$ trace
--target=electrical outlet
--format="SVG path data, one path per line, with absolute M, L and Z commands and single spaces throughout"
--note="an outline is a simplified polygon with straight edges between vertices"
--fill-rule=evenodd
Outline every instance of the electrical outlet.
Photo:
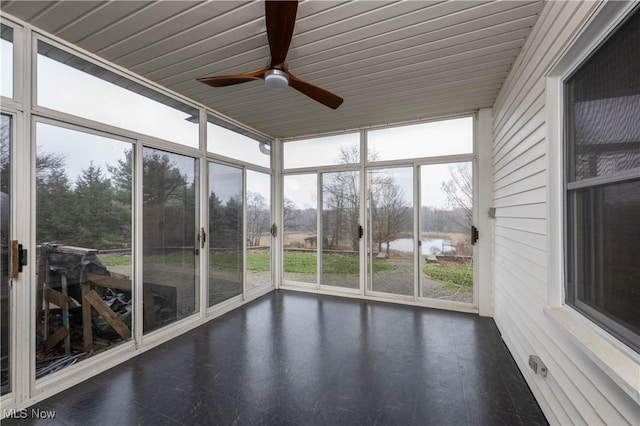
M 539 356 L 535 355 L 530 355 L 529 358 L 529 365 L 532 370 L 537 374 L 543 376 L 541 377 L 546 377 L 547 375 L 547 369 L 545 365 L 542 361 Z

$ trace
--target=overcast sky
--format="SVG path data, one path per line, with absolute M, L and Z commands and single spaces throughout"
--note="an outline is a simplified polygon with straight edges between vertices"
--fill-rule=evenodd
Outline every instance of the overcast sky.
M 188 120 L 190 115 L 38 54 L 38 102 L 42 105 L 123 128 L 196 147 L 198 143 L 198 125 Z M 381 161 L 471 153 L 473 149 L 473 118 L 461 118 L 381 129 L 370 130 L 367 135 L 370 161 L 376 159 Z M 82 169 L 87 168 L 92 160 L 106 172 L 106 164 L 115 165 L 127 149 L 131 149 L 131 144 L 85 133 L 39 123 L 37 129 L 37 141 L 39 149 L 63 154 L 66 159 L 66 171 L 71 182 L 75 182 Z M 298 141 L 286 142 L 284 148 L 284 168 L 313 167 L 343 163 L 341 150 L 359 150 L 359 132 Z M 260 142 L 207 122 L 209 151 L 268 167 L 268 157 L 260 151 Z M 446 208 L 446 197 L 441 188 L 442 183 L 451 180 L 450 165 L 423 166 L 421 189 L 422 204 L 438 208 Z M 285 196 L 302 208 L 316 208 L 316 181 L 314 176 L 289 176 L 284 181 Z M 404 189 L 406 198 L 411 202 L 413 191 L 412 168 L 386 170 L 394 175 L 394 181 Z M 247 189 L 264 194 L 269 194 L 267 179 L 249 178 Z M 235 185 L 221 184 L 216 187 L 221 200 L 226 200 L 236 192 Z M 185 163 L 181 168 L 191 182 L 194 178 L 194 169 Z M 3 49 L 3 61 L 7 49 Z M 373 173 L 387 173 L 382 170 Z
M 368 131 L 367 137 L 369 161 L 382 161 L 464 154 L 473 152 L 473 119 L 468 117 L 401 126 Z M 359 149 L 359 133 L 349 133 L 338 135 L 296 141 L 284 142 L 284 168 L 317 167 L 344 163 L 341 159 L 341 150 Z M 441 189 L 442 183 L 451 180 L 450 166 L 454 166 L 453 164 L 422 166 L 425 170 L 421 172 L 421 205 L 439 208 L 447 208 L 446 195 Z M 296 204 L 305 208 L 315 206 L 316 190 L 311 178 L 293 176 L 284 182 L 285 197 L 290 199 Z M 394 181 L 401 186 L 410 200 L 413 193 L 412 172 L 409 170 L 393 173 L 390 167 L 388 171 L 394 175 Z
M 8 41 L 0 38 L 0 52 L 2 67 L 2 71 L 0 74 L 0 94 L 7 97 L 13 97 L 13 90 L 12 86 L 13 82 L 13 77 L 12 73 L 13 65 L 13 45 Z

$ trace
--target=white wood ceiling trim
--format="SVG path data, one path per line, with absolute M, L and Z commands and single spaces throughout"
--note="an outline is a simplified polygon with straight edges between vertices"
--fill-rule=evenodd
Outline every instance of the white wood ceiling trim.
M 449 59 L 448 63 L 453 63 L 467 59 L 469 56 L 475 58 L 505 50 L 518 49 L 523 40 L 514 40 L 499 44 L 485 43 L 480 39 L 460 46 L 454 46 L 434 52 L 430 52 L 411 58 L 406 58 L 402 61 L 386 62 L 372 64 L 367 67 L 354 68 L 344 72 L 336 71 L 330 75 L 326 75 L 320 78 L 308 80 L 313 83 L 334 91 L 340 95 L 341 81 L 351 78 L 357 78 L 367 74 L 367 70 L 373 68 L 378 72 L 388 72 L 403 66 L 409 61 L 424 65 L 422 69 L 428 70 L 429 61 L 445 61 Z M 215 92 L 220 92 L 224 96 L 225 91 L 231 94 L 232 98 L 240 99 L 245 90 L 249 91 L 257 85 L 261 85 L 261 82 L 242 83 L 244 87 L 234 90 L 230 87 L 208 89 L 211 98 L 219 95 Z M 182 86 L 176 86 L 176 90 L 195 97 L 197 92 L 201 92 L 200 87 L 194 87 L 194 90 L 189 90 Z M 307 79 L 307 75 L 295 73 L 301 78 Z M 210 98 L 203 98 L 199 99 L 206 102 Z M 203 84 L 196 82 L 195 86 Z M 189 82 L 190 87 L 195 83 Z
M 34 25 L 42 27 L 46 26 L 51 27 L 46 29 L 53 33 L 58 33 L 63 29 L 75 23 L 80 21 L 90 14 L 97 7 L 103 7 L 107 2 L 95 2 L 79 1 L 77 2 L 61 2 L 55 3 L 42 15 L 38 18 L 31 21 Z M 46 24 L 49 22 L 56 23 L 55 27 Z
M 222 4 L 228 7 L 213 10 L 211 7 L 207 7 L 207 3 L 199 3 L 195 6 L 173 16 L 163 21 L 137 32 L 101 49 L 98 53 L 105 56 L 111 60 L 116 61 L 128 55 L 134 56 L 142 50 L 155 46 L 164 44 L 168 40 L 196 29 L 215 17 L 222 18 L 231 10 L 244 7 L 242 3 L 225 3 Z
M 152 28 L 156 28 L 166 25 L 167 21 L 187 13 L 203 5 L 198 3 L 183 1 L 176 2 L 171 1 L 166 3 L 153 3 L 121 20 L 116 22 L 111 26 L 93 34 L 83 39 L 82 44 L 84 48 L 92 51 L 99 55 L 104 56 L 107 49 L 111 49 L 116 46 L 125 46 L 126 42 L 138 37 Z
M 375 56 L 367 56 L 363 59 L 358 60 L 363 54 L 342 55 L 332 61 L 328 60 L 325 68 L 331 67 L 329 74 L 333 77 L 340 75 L 339 68 L 341 67 L 361 73 L 366 71 L 366 67 L 354 68 L 364 62 L 376 67 L 380 64 L 387 64 L 385 70 L 389 68 L 394 57 L 400 57 L 405 60 L 392 66 L 399 67 L 414 63 L 419 63 L 425 61 L 421 56 L 438 49 L 445 49 L 447 44 L 453 45 L 464 40 L 474 44 L 469 45 L 469 51 L 487 46 L 482 40 L 491 42 L 491 38 L 481 36 L 491 34 L 495 38 L 499 37 L 503 38 L 512 37 L 520 45 L 530 30 L 533 21 L 530 17 L 528 20 L 520 20 L 514 23 L 509 23 L 478 30 L 469 34 L 465 33 L 452 37 L 439 39 L 432 42 L 402 49 L 392 49 L 386 53 L 376 52 Z M 193 79 L 180 83 L 181 77 L 186 76 L 191 79 L 192 69 L 179 72 L 178 65 L 173 67 L 168 77 L 163 78 L 164 70 L 149 76 L 163 84 L 188 92 L 190 88 L 196 88 L 199 84 Z M 313 74 L 328 74 L 325 69 L 315 70 L 305 74 L 304 70 L 309 67 L 303 65 L 299 67 L 291 66 L 291 70 L 298 75 L 313 79 Z M 260 62 L 256 59 L 252 62 L 243 64 L 240 68 L 244 71 L 249 71 L 263 66 L 264 62 Z M 520 31 L 514 31 L 501 34 L 501 31 L 507 31 L 515 27 L 520 27 Z M 235 71 L 233 69 L 222 69 L 221 74 Z M 198 75 L 206 75 L 204 68 Z M 256 53 L 256 58 L 262 58 L 262 54 Z M 448 53 L 444 50 L 440 50 L 444 56 Z
M 542 4 L 541 0 L 495 1 L 300 1 L 292 45 L 287 57 L 288 66 L 296 76 L 334 92 L 346 100 L 337 111 L 328 109 L 290 88 L 279 91 L 268 90 L 260 81 L 222 88 L 212 88 L 195 81 L 200 76 L 247 72 L 262 68 L 269 58 L 263 3 L 251 1 L 151 1 L 147 0 L 109 1 L 3 1 L 0 6 L 2 10 L 85 49 L 266 134 L 284 137 L 374 126 L 385 123 L 464 113 L 493 104 L 506 77 L 539 15 Z
M 408 87 L 412 90 L 420 90 L 421 86 L 433 84 L 439 85 L 448 81 L 453 77 L 457 78 L 469 74 L 477 76 L 480 70 L 484 70 L 483 74 L 498 73 L 506 75 L 511 63 L 511 56 L 518 49 L 510 49 L 511 55 L 505 55 L 497 65 L 495 60 L 486 61 L 485 57 L 481 56 L 468 60 L 460 61 L 458 66 L 454 67 L 448 66 L 433 70 L 428 69 L 424 70 L 417 68 L 414 72 L 402 74 L 402 88 Z M 361 81 L 357 80 L 351 84 L 339 87 L 338 92 L 348 100 L 350 95 L 360 96 L 374 88 L 378 93 L 397 92 L 400 87 L 396 82 L 397 76 L 392 74 L 387 77 L 379 79 L 368 79 L 364 76 Z M 262 98 L 268 104 L 270 96 L 262 97 L 255 96 L 255 89 L 264 87 L 261 81 L 253 83 L 245 83 L 252 88 L 242 93 L 220 92 L 212 88 L 210 94 L 218 102 L 229 103 L 229 110 L 236 104 L 253 101 L 253 105 L 258 104 Z M 294 92 L 293 89 L 284 89 L 289 95 Z M 270 89 L 264 88 L 266 94 L 274 93 Z
M 534 18 L 524 18 L 518 20 L 477 30 L 470 33 L 463 33 L 453 37 L 440 39 L 422 46 L 423 48 L 429 47 L 433 50 L 438 47 L 438 43 L 443 44 L 468 41 L 475 41 L 488 38 L 488 36 L 501 36 L 519 40 L 523 40 L 529 32 Z M 193 79 L 194 74 L 199 75 L 206 74 L 206 68 L 199 74 L 190 68 L 181 70 L 182 65 L 178 64 L 155 72 L 150 76 L 162 84 L 184 90 L 198 86 Z M 331 68 L 333 73 L 336 66 L 349 66 L 357 62 L 358 54 L 346 54 L 333 59 L 327 59 L 324 68 Z M 239 67 L 245 71 L 255 69 L 263 66 L 261 50 L 257 49 L 246 54 L 253 56 L 253 62 L 246 63 Z M 291 66 L 291 70 L 301 75 L 309 66 L 303 65 L 296 67 Z M 415 57 L 418 53 L 411 54 L 406 55 L 409 62 L 420 63 Z M 326 73 L 325 69 L 317 71 L 312 71 L 305 75 L 312 78 L 313 74 Z M 220 69 L 221 74 L 233 71 L 230 69 Z M 392 49 L 389 54 L 399 53 Z M 221 67 L 220 62 L 216 62 L 216 67 Z M 378 51 L 377 55 L 382 55 L 382 51 Z M 386 62 L 386 57 L 380 59 Z
M 483 87 L 495 84 L 499 86 L 503 83 L 506 73 L 502 72 L 478 76 L 461 76 L 456 80 L 446 81 L 436 86 L 414 87 L 407 86 L 401 90 L 387 88 L 383 90 L 371 90 L 358 96 L 360 105 L 365 104 L 367 106 L 360 109 L 371 109 L 376 102 L 381 101 L 386 109 L 392 108 L 395 105 L 408 103 L 415 98 L 420 98 L 426 95 L 442 93 L 447 94 L 450 90 L 462 87 L 468 87 L 479 86 Z M 280 110 L 284 111 L 289 110 L 298 104 L 303 108 L 308 101 L 308 97 L 293 91 L 290 98 L 285 102 L 280 102 L 276 99 L 267 99 L 256 102 L 252 104 L 252 108 L 259 108 L 268 109 L 275 114 Z M 243 104 L 229 106 L 228 110 L 232 115 L 236 113 L 242 113 L 245 108 Z M 336 111 L 330 110 L 326 113 L 335 116 L 341 115 Z M 352 107 L 345 100 L 345 111 Z
M 409 29 L 398 34 L 394 32 L 393 38 L 388 34 L 369 38 L 357 42 L 336 47 L 329 47 L 322 52 L 309 54 L 304 57 L 304 61 L 295 59 L 290 60 L 290 66 L 300 70 L 319 62 L 324 63 L 347 55 L 351 59 L 356 60 L 370 56 L 375 53 L 377 55 L 387 54 L 395 52 L 399 49 L 405 50 L 419 47 L 426 42 L 435 42 L 439 40 L 454 37 L 481 30 L 490 31 L 483 17 L 477 20 L 468 21 L 465 32 L 455 26 L 445 26 L 441 28 L 430 28 L 428 21 L 421 26 L 422 32 L 411 34 Z M 515 26 L 527 27 L 531 25 L 526 21 L 515 22 Z M 508 25 L 512 21 L 506 21 L 500 25 Z
M 264 22 L 263 12 L 253 4 L 249 3 L 222 10 L 210 9 L 211 12 L 217 12 L 213 16 L 201 22 L 194 24 L 192 20 L 197 19 L 190 14 L 178 17 L 177 21 L 169 20 L 162 29 L 169 29 L 176 26 L 182 30 L 169 35 L 154 34 L 156 41 L 127 52 L 112 58 L 117 62 L 132 68 L 141 66 L 170 55 L 173 51 L 207 43 L 212 44 L 213 39 L 222 46 L 226 46 L 227 40 L 218 38 L 241 26 L 241 32 L 252 33 L 256 32 Z M 217 30 L 213 33 L 208 27 L 213 27 Z M 153 52 L 162 52 L 157 55 Z M 188 21 L 183 23 L 183 19 Z

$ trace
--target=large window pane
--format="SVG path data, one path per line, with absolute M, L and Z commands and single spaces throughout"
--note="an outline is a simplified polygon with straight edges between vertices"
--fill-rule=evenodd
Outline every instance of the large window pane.
M 242 169 L 217 163 L 209 163 L 209 228 L 210 232 L 209 247 L 209 306 L 243 293 L 243 182 Z
M 241 134 L 240 129 L 232 130 L 224 127 L 221 121 L 209 116 L 207 124 L 207 150 L 213 153 L 250 163 L 267 168 L 271 168 L 270 159 L 271 150 L 268 141 L 257 140 L 249 133 Z
M 431 298 L 470 303 L 473 303 L 473 247 L 470 240 L 469 231 L 473 222 L 473 195 L 472 162 L 420 166 L 421 177 L 421 222 L 420 226 L 421 252 L 420 264 L 421 270 L 421 296 Z
M 148 332 L 191 315 L 198 310 L 197 261 L 197 233 L 196 229 L 197 217 L 197 164 L 194 158 L 145 147 L 143 151 L 143 237 L 144 249 L 143 263 L 144 291 L 144 332 Z
M 313 283 L 317 283 L 317 174 L 306 174 L 304 175 L 292 175 L 284 176 L 283 181 L 284 190 L 283 223 L 283 229 L 284 251 L 283 255 L 284 279 L 294 281 Z
M 369 162 L 452 155 L 473 153 L 473 117 L 461 118 L 388 128 L 372 130 L 367 133 L 368 158 Z
M 637 7 L 622 25 L 578 67 L 565 83 L 566 126 L 565 141 L 566 151 L 566 261 L 567 265 L 566 302 L 640 353 L 640 266 L 637 255 L 640 251 L 640 149 L 640 51 L 637 47 L 640 39 L 640 11 Z
M 11 227 L 11 210 L 10 206 L 11 196 L 11 187 L 10 183 L 11 173 L 11 149 L 12 131 L 11 127 L 12 121 L 10 116 L 0 115 L 1 120 L 0 133 L 0 238 L 1 245 L 0 262 L 0 352 L 1 358 L 0 362 L 1 396 L 11 391 L 11 365 L 10 358 L 11 354 L 10 323 L 12 306 L 11 301 L 11 292 L 9 270 L 9 243 L 11 239 L 10 231 Z
M 42 123 L 36 123 L 36 228 L 37 262 L 33 267 L 36 272 L 36 378 L 83 359 L 131 338 L 133 312 L 132 291 L 132 144 L 121 141 Z
M 607 175 L 640 167 L 640 86 L 640 55 L 638 51 L 640 40 L 640 12 L 637 12 L 595 53 L 579 69 L 567 82 L 567 91 L 569 143 L 569 181 L 578 181 L 588 178 Z
M 284 169 L 294 168 L 314 167 L 338 164 L 352 164 L 360 162 L 360 154 L 359 133 L 345 134 L 293 141 L 283 143 Z
M 41 41 L 38 44 L 37 69 L 37 104 L 82 117 L 192 147 L 199 147 L 198 110 L 82 59 Z
M 616 330 L 627 341 L 640 349 L 640 316 L 637 311 L 640 304 L 640 265 L 638 258 L 640 235 L 640 180 L 626 182 L 582 189 L 570 192 L 570 204 L 576 227 L 573 232 L 570 256 L 575 258 L 576 264 L 571 280 L 575 286 L 575 300 L 578 307 L 589 311 L 593 309 L 598 313 L 614 321 L 621 328 Z
M 14 74 L 13 65 L 13 29 L 7 26 L 2 24 L 0 32 L 1 71 L 0 74 L 0 95 L 10 98 L 13 98 L 13 78 Z
M 271 285 L 271 235 L 270 231 L 271 225 L 271 175 L 254 171 L 247 170 L 246 174 L 247 178 L 246 212 L 247 226 L 247 271 L 246 280 L 248 289 Z
M 413 213 L 413 169 L 408 167 L 398 168 L 369 170 L 367 174 L 367 205 L 368 239 L 367 243 L 369 282 L 369 290 L 404 295 L 414 295 L 414 250 Z
M 359 246 L 360 242 L 359 227 L 360 223 L 359 218 L 360 200 L 359 173 L 355 171 L 344 171 L 346 172 L 325 173 L 321 175 L 323 192 L 322 197 L 323 210 L 322 215 L 322 284 L 327 285 L 350 288 L 359 288 Z

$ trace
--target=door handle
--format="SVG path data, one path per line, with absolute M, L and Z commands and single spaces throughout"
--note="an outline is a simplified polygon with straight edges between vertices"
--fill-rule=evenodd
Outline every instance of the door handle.
M 202 226 L 199 234 L 200 248 L 204 249 L 205 248 L 206 238 L 206 233 L 204 228 Z
M 27 266 L 27 250 L 23 249 L 23 245 L 19 244 L 17 240 L 12 240 L 10 244 L 10 275 L 12 279 L 17 279 L 19 273 L 23 272 L 23 266 Z
M 358 234 L 358 238 L 361 239 L 363 236 L 363 229 L 362 225 L 358 225 L 357 234 Z
M 472 224 L 471 229 L 471 243 L 473 246 L 477 242 L 479 238 L 479 234 L 478 229 L 474 226 Z

